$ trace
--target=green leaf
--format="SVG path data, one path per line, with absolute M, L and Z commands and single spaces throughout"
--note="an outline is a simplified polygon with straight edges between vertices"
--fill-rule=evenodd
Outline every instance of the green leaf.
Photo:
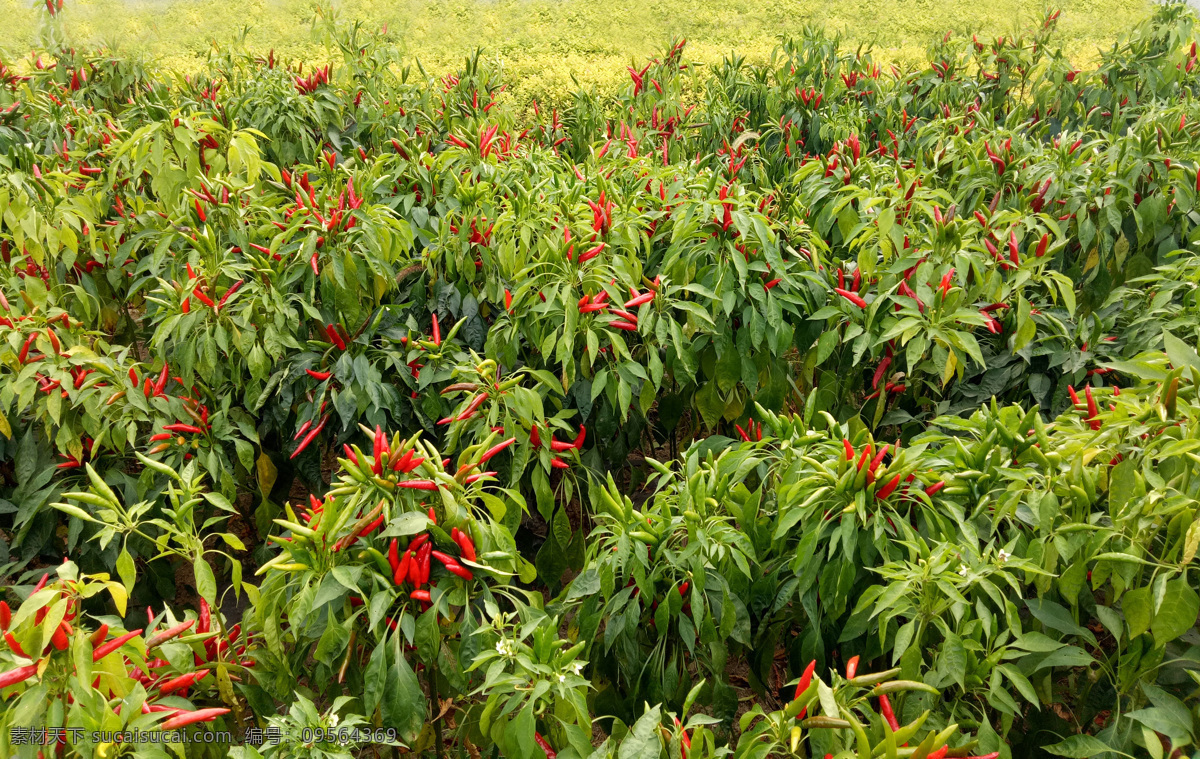
M 123 548 L 117 560 L 116 565 L 117 573 L 127 590 L 132 591 L 136 581 L 136 569 L 134 561 L 128 550 Z
M 697 406 L 706 425 L 713 429 L 720 420 L 725 408 L 725 401 L 719 392 L 716 380 L 710 380 L 695 396 Z
M 996 667 L 1017 689 L 1025 699 L 1040 709 L 1040 703 L 1035 689 L 1026 676 L 1019 671 L 1014 666 L 1006 664 L 1001 664 Z
M 1173 366 L 1177 368 L 1188 366 L 1200 369 L 1200 357 L 1192 347 L 1164 329 L 1163 333 L 1164 349 Z
M 661 711 L 659 705 L 647 710 L 643 716 L 637 721 L 628 735 L 622 742 L 618 754 L 618 759 L 642 759 L 649 756 L 658 756 L 660 752 L 659 727 L 661 720 Z
M 1151 588 L 1148 586 L 1128 591 L 1121 597 L 1121 610 L 1130 629 L 1129 635 L 1131 640 L 1149 630 L 1153 614 L 1152 607 Z
M 1057 631 L 1082 637 L 1095 645 L 1094 635 L 1088 630 L 1075 623 L 1067 609 L 1056 603 L 1039 599 L 1028 599 L 1026 602 L 1033 616 L 1046 626 Z
M 1198 613 L 1200 613 L 1200 595 L 1190 587 L 1184 578 L 1177 578 L 1166 583 L 1166 590 L 1161 604 L 1151 623 L 1156 646 L 1161 647 L 1181 636 L 1195 626 Z
M 1089 735 L 1076 735 L 1054 744 L 1044 746 L 1044 751 L 1071 759 L 1086 759 L 1101 754 L 1115 751 L 1101 740 Z
M 964 687 L 967 665 L 967 656 L 961 638 L 953 633 L 949 633 L 943 644 L 939 659 L 939 668 L 943 673 L 948 675 L 958 684 L 960 688 Z
M 211 605 L 215 606 L 217 602 L 216 595 L 216 582 L 212 568 L 201 555 L 194 560 L 194 574 L 196 582 L 197 593 L 202 597 Z
M 380 702 L 383 725 L 397 729 L 400 739 L 409 744 L 416 740 L 427 718 L 428 704 L 415 673 L 404 657 L 400 647 L 401 636 L 398 632 L 393 635 L 392 662 Z

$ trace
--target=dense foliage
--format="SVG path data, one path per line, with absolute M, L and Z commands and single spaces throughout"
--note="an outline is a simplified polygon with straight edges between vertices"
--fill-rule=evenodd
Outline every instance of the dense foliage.
M 170 77 L 130 61 L 70 47 L 59 5 L 46 3 L 43 49 L 0 70 L 0 561 L 9 580 L 0 609 L 3 755 L 38 757 L 25 728 L 79 728 L 55 746 L 61 756 L 372 756 L 404 751 L 442 757 L 980 757 L 1192 754 L 1200 738 L 1200 604 L 1194 564 L 1200 543 L 1200 257 L 1200 110 L 1193 14 L 1167 4 L 1083 72 L 1054 45 L 1055 12 L 1022 36 L 983 40 L 944 35 L 918 70 L 889 68 L 814 28 L 758 66 L 734 57 L 701 74 L 680 40 L 628 70 L 629 82 L 613 99 L 579 91 L 568 108 L 517 111 L 497 99 L 506 84 L 479 54 L 441 77 L 402 68 L 383 37 L 330 24 L 331 63 L 320 65 L 214 50 L 201 76 Z M 91 742 L 91 730 L 229 730 L 239 742 L 249 727 L 289 736 L 260 746 Z

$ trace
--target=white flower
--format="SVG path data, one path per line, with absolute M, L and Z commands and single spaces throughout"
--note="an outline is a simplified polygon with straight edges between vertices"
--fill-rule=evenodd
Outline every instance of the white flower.
M 335 713 L 331 713 L 328 718 L 329 727 L 336 727 L 339 722 L 339 716 Z
M 561 673 L 557 675 L 559 683 L 565 683 L 566 679 L 565 675 Z
M 578 675 L 582 673 L 584 667 L 584 663 L 576 661 L 571 663 L 570 668 L 573 674 Z
M 1001 563 L 1004 563 L 1012 554 L 1002 549 L 1000 549 L 998 553 L 998 558 Z
M 958 574 L 964 577 L 968 575 L 968 568 L 965 564 L 960 567 Z
M 507 657 L 515 656 L 516 651 L 516 647 L 513 642 L 506 638 L 501 638 L 496 645 L 496 649 L 500 655 Z

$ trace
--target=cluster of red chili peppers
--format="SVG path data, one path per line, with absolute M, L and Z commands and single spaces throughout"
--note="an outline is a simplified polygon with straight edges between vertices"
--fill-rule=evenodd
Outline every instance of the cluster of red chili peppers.
M 549 441 L 551 451 L 558 453 L 574 450 L 581 451 L 586 437 L 586 429 L 585 425 L 580 425 L 579 431 L 575 439 L 570 442 L 556 440 L 552 432 Z M 534 447 L 542 447 L 542 438 L 536 423 L 531 427 L 530 436 L 530 441 Z M 569 469 L 570 465 L 558 456 L 552 456 L 551 461 L 551 466 L 558 469 Z
M 328 84 L 331 73 L 331 64 L 324 67 L 316 69 L 307 78 L 302 78 L 298 75 L 293 77 L 293 83 L 296 90 L 302 94 L 310 94 L 317 90 L 322 84 Z M 303 63 L 299 64 L 302 68 Z
M 215 708 L 190 711 L 151 702 L 156 698 L 168 695 L 187 696 L 188 689 L 206 677 L 210 670 L 205 669 L 169 678 L 145 673 L 135 666 L 128 674 L 153 692 L 141 707 L 142 714 L 163 713 L 168 718 L 157 727 L 163 730 L 170 730 L 201 722 L 208 722 L 228 713 L 229 709 Z M 0 675 L 0 690 L 24 681 L 36 674 L 43 659 L 53 651 L 67 651 L 74 629 L 71 623 L 77 615 L 76 598 L 68 597 L 64 616 L 41 655 L 33 664 L 16 668 Z M 109 630 L 108 624 L 102 624 L 88 637 L 92 647 L 92 662 L 98 662 L 146 631 L 134 630 L 107 641 Z M 203 660 L 194 653 L 195 664 L 213 661 L 234 644 L 240 634 L 240 625 L 235 625 L 226 640 L 217 641 L 214 636 L 204 642 L 206 654 Z M 0 630 L 7 645 L 15 655 L 31 659 L 10 631 L 12 613 L 7 603 L 0 601 Z M 195 624 L 197 620 L 190 620 L 150 637 L 146 642 L 147 653 L 177 637 Z M 204 634 L 211 631 L 211 618 L 207 604 L 202 599 L 197 633 Z M 170 666 L 164 658 L 155 658 L 146 663 L 150 671 Z M 38 593 L 46 587 L 49 577 L 47 572 L 38 583 L 30 595 Z M 49 609 L 44 606 L 34 615 L 35 624 L 41 624 Z M 237 657 L 245 653 L 248 640 L 237 650 Z M 91 684 L 93 688 L 99 688 L 100 678 L 98 674 Z M 239 663 L 246 667 L 252 666 L 253 661 L 248 659 Z M 68 702 L 74 703 L 74 696 L 68 693 Z M 132 663 L 125 657 L 125 667 Z M 67 593 L 67 582 L 61 592 Z
M 389 545 L 387 559 L 392 575 L 393 582 L 398 588 L 406 582 L 413 588 L 408 597 L 422 603 L 423 608 L 428 608 L 431 599 L 429 591 L 421 587 L 429 583 L 432 569 L 431 560 L 437 559 L 447 572 L 467 581 L 473 580 L 473 573 L 452 556 L 434 549 L 428 531 L 413 538 L 401 555 L 398 538 L 393 538 Z M 451 530 L 451 537 L 459 549 L 461 559 L 473 562 L 477 560 L 475 544 L 469 534 L 456 527 Z M 432 508 L 429 519 L 436 524 Z
M 1091 384 L 1085 386 L 1086 410 L 1087 414 L 1085 419 L 1092 430 L 1098 430 L 1102 427 L 1102 422 L 1098 417 L 1099 412 L 1098 405 L 1094 397 Z M 1073 408 L 1079 409 L 1084 406 L 1073 386 L 1068 386 L 1068 393 L 1072 402 Z M 1119 396 L 1119 388 L 1114 388 L 1114 394 Z M 1114 403 L 1111 407 L 1115 407 Z

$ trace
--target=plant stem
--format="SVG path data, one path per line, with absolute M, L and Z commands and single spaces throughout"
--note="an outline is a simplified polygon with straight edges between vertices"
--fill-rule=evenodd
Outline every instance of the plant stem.
M 439 759 L 444 759 L 445 755 L 441 724 L 440 719 L 435 715 L 439 708 L 438 703 L 436 673 L 436 665 L 430 664 L 426 669 L 428 686 L 432 707 L 435 714 L 434 725 L 436 748 L 436 754 Z

